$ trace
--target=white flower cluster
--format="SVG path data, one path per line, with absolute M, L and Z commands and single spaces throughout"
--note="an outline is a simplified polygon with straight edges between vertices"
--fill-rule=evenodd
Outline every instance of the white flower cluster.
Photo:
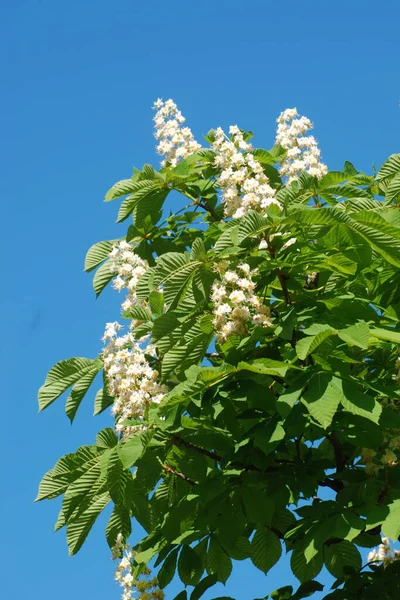
M 219 339 L 224 342 L 230 335 L 244 335 L 248 332 L 248 328 L 251 323 L 263 326 L 270 326 L 269 310 L 258 296 L 254 294 L 256 285 L 252 278 L 257 274 L 257 270 L 251 270 L 247 263 L 238 264 L 237 270 L 225 270 L 225 264 L 219 265 L 221 273 L 221 281 L 213 283 L 211 299 L 214 304 L 214 318 L 213 323 Z
M 249 210 L 264 212 L 267 207 L 274 204 L 282 208 L 275 196 L 275 191 L 269 184 L 269 179 L 265 174 L 261 165 L 251 153 L 252 146 L 244 140 L 242 132 L 237 126 L 230 126 L 229 131 L 231 138 L 229 139 L 221 128 L 216 129 L 213 148 L 216 153 L 215 166 L 223 169 L 218 179 L 218 183 L 223 192 L 224 213 L 226 217 L 238 218 L 242 216 Z
M 132 595 L 134 580 L 132 573 L 132 559 L 134 555 L 134 552 L 129 550 L 129 545 L 123 542 L 123 538 L 120 532 L 117 537 L 116 542 L 112 550 L 112 559 L 121 558 L 115 573 L 115 579 L 123 589 L 121 597 L 122 600 L 131 600 L 133 596 Z
M 382 537 L 382 543 L 378 547 L 369 552 L 367 560 L 369 562 L 382 562 L 384 567 L 396 560 L 400 559 L 400 550 L 392 549 L 388 538 Z
M 110 259 L 110 269 L 112 273 L 117 275 L 112 284 L 118 292 L 125 288 L 128 292 L 126 298 L 122 304 L 122 308 L 125 312 L 132 308 L 137 302 L 136 293 L 136 289 L 139 278 L 144 274 L 149 267 L 148 263 L 133 252 L 131 245 L 125 241 L 121 241 L 115 245 L 109 255 Z
M 145 427 L 139 423 L 143 420 L 145 408 L 151 403 L 159 403 L 167 391 L 166 387 L 157 382 L 158 372 L 151 367 L 145 355 L 154 353 L 154 347 L 148 345 L 144 350 L 131 333 L 119 337 L 117 332 L 123 327 L 118 323 L 113 323 L 107 323 L 103 339 L 106 344 L 102 355 L 109 393 L 114 397 L 112 412 L 116 419 L 116 430 L 125 437 Z M 133 419 L 140 422 L 135 425 L 122 425 L 126 419 Z
M 287 109 L 280 114 L 277 120 L 278 125 L 277 130 L 276 143 L 280 145 L 287 150 L 286 157 L 281 166 L 280 172 L 282 176 L 287 176 L 289 183 L 297 179 L 301 172 L 306 172 L 320 179 L 327 173 L 327 166 L 320 159 L 320 151 L 316 140 L 313 136 L 305 134 L 312 128 L 312 123 L 307 117 L 299 116 L 296 108 Z
M 184 158 L 198 150 L 201 146 L 194 138 L 191 129 L 187 127 L 182 127 L 185 120 L 174 101 L 170 99 L 165 102 L 159 98 L 154 104 L 153 108 L 157 111 L 154 118 L 155 128 L 155 136 L 158 141 L 157 152 L 164 157 L 161 163 L 163 167 L 168 163 L 175 167 L 180 159 Z

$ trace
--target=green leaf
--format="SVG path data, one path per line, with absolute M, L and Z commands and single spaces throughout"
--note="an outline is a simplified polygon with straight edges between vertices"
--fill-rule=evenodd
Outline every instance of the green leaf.
M 99 414 L 113 404 L 114 398 L 108 395 L 108 394 L 104 387 L 97 391 L 94 402 L 94 411 L 93 415 L 95 416 Z
M 97 298 L 103 290 L 112 279 L 115 275 L 110 267 L 110 263 L 108 260 L 100 266 L 97 270 L 94 276 L 93 281 L 93 288 L 96 294 Z
M 230 558 L 223 549 L 217 540 L 212 536 L 208 549 L 206 562 L 207 564 L 207 571 L 209 575 L 215 574 L 218 581 L 225 583 L 231 574 L 232 568 L 232 563 Z
M 90 372 L 89 372 L 80 379 L 78 381 L 72 388 L 71 392 L 67 399 L 66 404 L 65 410 L 67 415 L 72 423 L 81 402 L 92 383 L 98 372 L 98 368 L 97 367 Z
M 122 463 L 125 468 L 131 468 L 141 456 L 143 452 L 143 446 L 141 437 L 137 434 L 131 436 L 125 441 L 121 443 L 118 447 L 118 452 L 120 459 Z
M 351 567 L 358 571 L 362 565 L 361 556 L 355 545 L 346 540 L 344 540 L 338 543 L 334 543 L 324 547 L 324 561 L 327 569 L 335 578 L 343 577 L 346 573 L 345 568 Z
M 385 536 L 390 538 L 396 542 L 400 535 L 400 500 L 398 499 L 392 503 L 388 505 L 389 510 L 389 514 L 384 521 L 382 525 L 382 531 Z
M 394 330 L 388 330 L 380 328 L 374 328 L 370 329 L 370 335 L 381 340 L 392 342 L 398 344 L 400 344 L 400 332 L 398 332 Z
M 105 201 L 107 202 L 123 196 L 135 191 L 137 184 L 137 182 L 132 179 L 125 179 L 119 181 L 112 186 L 108 191 L 105 196 Z
M 292 365 L 283 362 L 265 358 L 257 359 L 247 362 L 239 362 L 237 369 L 240 370 L 245 370 L 250 371 L 261 374 L 269 375 L 273 375 L 281 377 L 285 377 L 286 373 L 289 368 L 297 368 Z
M 290 562 L 293 573 L 300 582 L 304 583 L 316 577 L 321 570 L 323 565 L 322 552 L 317 554 L 307 563 L 304 553 L 304 549 L 301 547 L 295 547 L 292 554 Z
M 88 535 L 95 521 L 102 511 L 107 505 L 110 499 L 108 492 L 105 492 L 94 499 L 87 509 L 74 520 L 67 524 L 67 541 L 70 555 L 77 553 L 82 546 Z
M 178 571 L 181 581 L 186 585 L 197 585 L 204 569 L 197 553 L 188 545 L 183 545 L 178 562 Z
M 280 558 L 282 550 L 280 540 L 272 531 L 265 527 L 257 530 L 251 542 L 251 560 L 255 566 L 266 574 Z
M 347 411 L 366 418 L 378 424 L 382 410 L 382 406 L 370 395 L 362 391 L 359 385 L 354 382 L 348 381 L 343 381 L 342 384 L 343 394 L 341 401 L 343 408 Z
M 379 183 L 393 176 L 400 172 L 400 154 L 392 154 L 384 163 L 378 172 L 376 179 Z
M 320 345 L 325 339 L 337 333 L 334 329 L 329 326 L 327 326 L 315 336 L 308 336 L 299 340 L 296 345 L 296 351 L 297 355 L 301 360 L 305 360 L 308 355 L 313 353 Z
M 46 408 L 67 390 L 70 386 L 83 379 L 82 389 L 84 389 L 83 396 L 91 382 L 85 387 L 89 380 L 89 374 L 93 379 L 102 366 L 102 362 L 98 359 L 93 360 L 85 358 L 72 358 L 60 361 L 54 365 L 47 375 L 44 385 L 39 390 L 38 394 L 39 412 Z M 80 395 L 83 392 L 78 390 L 75 394 L 74 399 L 69 402 L 69 408 L 73 414 L 74 403 L 81 400 Z
M 399 203 L 400 199 L 400 172 L 392 178 L 386 190 L 385 198 L 386 202 L 390 202 Z
M 207 576 L 200 581 L 192 592 L 189 600 L 197 600 L 211 587 L 217 583 L 217 576 L 214 574 Z
M 330 425 L 339 405 L 343 399 L 342 383 L 340 379 L 325 373 L 321 373 L 314 376 L 309 383 L 306 390 L 303 394 L 302 399 L 308 410 L 315 420 L 322 425 L 323 429 L 327 429 Z
M 175 574 L 176 568 L 177 559 L 179 548 L 175 548 L 169 553 L 167 557 L 164 561 L 162 566 L 158 573 L 157 577 L 160 588 L 162 589 L 168 585 L 172 580 Z
M 368 347 L 369 335 L 369 327 L 367 323 L 363 322 L 360 322 L 356 324 L 345 329 L 339 330 L 338 333 L 339 338 L 346 342 L 350 346 L 357 346 L 364 349 Z
M 107 523 L 106 530 L 106 537 L 109 547 L 112 549 L 116 542 L 118 534 L 121 533 L 124 540 L 127 540 L 130 535 L 132 530 L 131 521 L 130 517 L 129 512 L 126 508 L 120 505 L 115 505 L 112 513 Z
M 84 269 L 87 273 L 91 271 L 104 261 L 108 257 L 114 246 L 120 240 L 116 239 L 114 240 L 103 241 L 93 244 L 89 249 L 86 255 L 85 260 Z

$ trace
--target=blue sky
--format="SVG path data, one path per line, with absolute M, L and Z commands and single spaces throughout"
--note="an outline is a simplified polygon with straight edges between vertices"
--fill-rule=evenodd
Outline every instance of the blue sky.
M 105 192 L 116 180 L 130 176 L 132 166 L 158 160 L 154 153 L 151 104 L 158 97 L 174 97 L 198 139 L 214 126 L 234 124 L 256 132 L 255 145 L 269 148 L 273 143 L 276 116 L 285 108 L 295 106 L 313 121 L 326 164 L 338 169 L 346 158 L 367 171 L 399 149 L 400 97 L 398 25 L 400 14 L 399 0 L 274 1 L 262 0 L 145 1 L 17 0 L 2 3 L 0 26 L 0 56 L 2 76 L 1 195 L 3 199 L 2 242 L 7 261 L 3 262 L 2 329 L 5 335 L 0 351 L 3 376 L 3 492 L 1 496 L 2 531 L 1 560 L 5 575 L 0 582 L 0 595 L 17 600 L 27 595 L 34 600 L 66 600 L 72 598 L 119 599 L 119 590 L 113 581 L 113 567 L 103 534 L 105 519 L 98 523 L 80 554 L 69 560 L 63 532 L 51 533 L 58 509 L 57 501 L 33 505 L 38 481 L 60 456 L 94 440 L 95 432 L 112 422 L 107 414 L 93 419 L 91 401 L 86 401 L 72 428 L 64 414 L 61 401 L 41 415 L 37 415 L 36 392 L 52 363 L 70 356 L 97 356 L 104 323 L 119 317 L 118 296 L 110 290 L 96 302 L 91 289 L 91 276 L 82 272 L 84 253 L 93 242 L 122 236 L 124 230 L 114 224 L 117 204 L 101 204 Z M 266 577 L 243 563 L 223 593 L 241 600 L 252 600 L 292 580 L 285 564 Z M 180 585 L 172 585 L 167 600 L 172 600 Z

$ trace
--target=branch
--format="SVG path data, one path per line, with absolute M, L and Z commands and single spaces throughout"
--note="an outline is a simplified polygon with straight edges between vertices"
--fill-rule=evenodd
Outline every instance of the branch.
M 342 481 L 335 480 L 327 478 L 326 479 L 318 481 L 318 485 L 322 487 L 328 487 L 337 493 L 343 489 L 344 485 Z
M 196 482 L 189 478 L 185 475 L 182 473 L 178 472 L 173 469 L 166 463 L 164 463 L 163 466 L 166 472 L 174 475 L 179 478 L 180 478 L 188 483 L 193 486 L 196 485 Z
M 209 457 L 210 458 L 217 461 L 221 461 L 223 457 L 221 457 L 214 452 L 213 451 L 209 451 L 192 443 L 187 441 L 176 435 L 175 434 L 171 440 L 174 445 L 178 446 L 182 445 Z
M 336 473 L 343 471 L 346 465 L 346 460 L 343 454 L 342 449 L 340 443 L 333 433 L 326 436 L 327 439 L 331 444 L 333 446 L 336 464 Z
M 286 304 L 289 305 L 291 304 L 291 298 L 287 287 L 287 283 L 286 283 L 289 278 L 289 276 L 283 273 L 282 269 L 277 269 L 277 273 L 285 299 Z
M 219 217 L 215 210 L 211 207 L 203 200 L 203 202 L 201 202 L 198 200 L 195 202 L 202 208 L 211 214 L 216 221 L 222 221 L 222 217 Z

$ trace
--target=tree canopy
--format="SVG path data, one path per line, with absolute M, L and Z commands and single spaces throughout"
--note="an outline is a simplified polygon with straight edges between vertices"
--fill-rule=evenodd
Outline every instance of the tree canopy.
M 63 359 L 52 368 L 39 392 L 40 411 L 68 392 L 65 409 L 71 422 L 98 373 L 104 381 L 94 400 L 94 415 L 110 408 L 115 425 L 99 432 L 95 442 L 62 457 L 42 479 L 37 500 L 64 497 L 55 529 L 65 528 L 70 555 L 79 551 L 100 512 L 111 502 L 113 509 L 106 530 L 107 542 L 120 562 L 116 574 L 126 600 L 136 591 L 144 598 L 164 598 L 163 590 L 177 573 L 184 587 L 175 600 L 197 600 L 217 582 L 227 582 L 235 561 L 249 559 L 254 567 L 267 574 L 286 551 L 300 587 L 285 586 L 264 595 L 275 600 L 300 600 L 324 589 L 317 579 L 324 566 L 335 580 L 324 597 L 331 600 L 394 598 L 400 593 L 400 562 L 387 537 L 396 542 L 400 534 L 400 325 L 400 154 L 391 155 L 377 172 L 366 175 L 346 160 L 342 171 L 329 171 L 322 159 L 308 119 L 289 108 L 279 116 L 275 145 L 268 151 L 251 145 L 253 134 L 233 125 L 226 134 L 221 128 L 209 131 L 202 146 L 197 142 L 173 100 L 155 103 L 155 131 L 162 162 L 158 171 L 147 163 L 107 191 L 106 201 L 120 200 L 117 221 L 131 221 L 123 238 L 97 242 L 86 254 L 85 271 L 94 271 L 93 286 L 97 297 L 110 282 L 123 295 L 122 314 L 125 326 L 115 321 L 107 324 L 99 357 Z M 131 521 L 136 519 L 147 535 L 130 549 Z M 165 207 L 170 192 L 180 193 L 181 209 L 169 214 Z

